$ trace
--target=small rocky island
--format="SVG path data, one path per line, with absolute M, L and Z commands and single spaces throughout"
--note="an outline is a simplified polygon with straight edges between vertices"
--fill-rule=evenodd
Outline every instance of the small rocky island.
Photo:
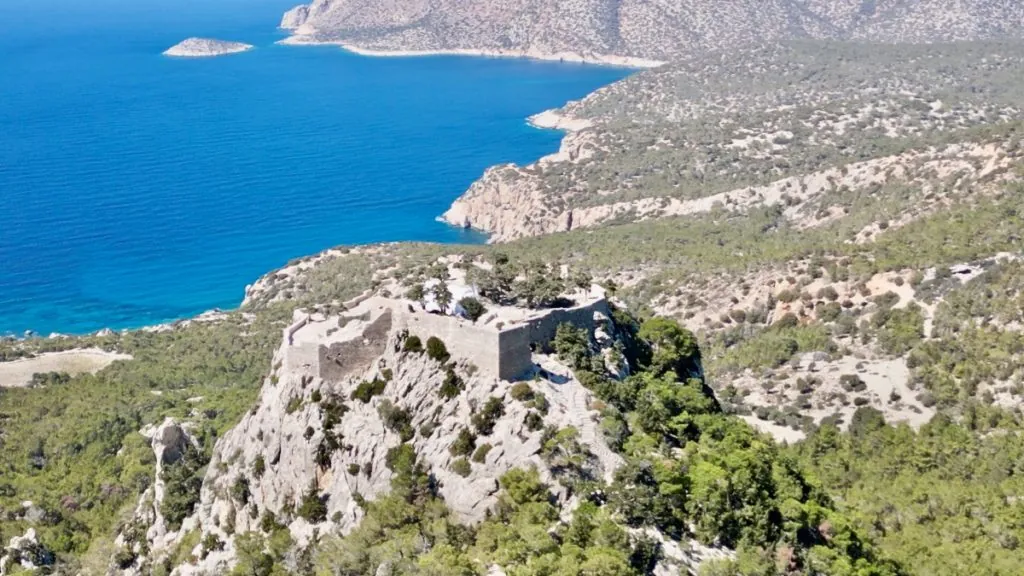
M 165 51 L 163 54 L 167 56 L 180 57 L 210 57 L 242 52 L 250 50 L 254 46 L 244 43 L 223 41 L 214 39 L 192 37 L 187 39 Z

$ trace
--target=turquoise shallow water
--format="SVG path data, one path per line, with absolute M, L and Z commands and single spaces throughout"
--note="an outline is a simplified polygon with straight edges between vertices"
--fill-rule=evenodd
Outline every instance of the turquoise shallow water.
M 98 0 L 5 0 L 0 3 L 0 334 L 26 331 L 82 333 L 104 328 L 136 327 L 239 304 L 246 284 L 290 259 L 336 245 L 398 240 L 473 242 L 482 239 L 433 220 L 489 165 L 502 162 L 527 162 L 558 149 L 559 133 L 529 128 L 524 118 L 624 77 L 628 70 L 532 61 L 452 57 L 365 58 L 330 47 L 286 47 L 273 44 L 283 36 L 275 27 L 282 12 L 296 0 Z M 175 60 L 159 55 L 164 49 L 193 34 L 256 44 L 255 51 L 208 60 Z

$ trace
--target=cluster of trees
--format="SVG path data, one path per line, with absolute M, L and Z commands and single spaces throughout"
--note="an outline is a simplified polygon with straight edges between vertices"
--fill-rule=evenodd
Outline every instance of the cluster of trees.
M 493 258 L 492 268 L 488 270 L 477 266 L 470 266 L 467 270 L 467 281 L 477 287 L 480 295 L 496 303 L 504 305 L 521 305 L 531 308 L 544 308 L 568 305 L 563 295 L 568 291 L 574 289 L 590 290 L 591 278 L 586 272 L 576 271 L 567 278 L 563 278 L 558 266 L 533 259 L 520 262 L 513 261 L 504 253 L 496 253 Z
M 1000 434 L 982 434 L 941 414 L 916 432 L 907 425 L 889 426 L 874 409 L 862 408 L 855 417 L 848 434 L 826 423 L 805 441 L 781 451 L 812 473 L 834 496 L 854 529 L 876 543 L 885 555 L 902 564 L 911 574 L 963 576 L 983 574 L 998 576 L 1020 574 L 1024 568 L 1021 544 L 1024 538 L 1024 523 L 1018 498 L 1024 487 L 1024 474 L 1019 463 L 1024 462 L 1024 439 L 1018 424 L 1004 421 Z
M 694 335 L 673 321 L 656 317 L 640 323 L 621 311 L 615 311 L 616 330 L 624 337 L 623 351 L 635 371 L 623 381 L 612 380 L 607 374 L 587 369 L 594 365 L 586 358 L 589 349 L 579 346 L 578 335 L 562 329 L 556 346 L 577 369 L 576 375 L 606 403 L 603 427 L 611 445 L 621 447 L 627 461 L 608 490 L 608 504 L 613 516 L 636 528 L 652 527 L 674 537 L 694 537 L 708 544 L 722 544 L 739 550 L 739 560 L 715 565 L 716 574 L 788 573 L 867 574 L 900 574 L 900 566 L 882 559 L 850 526 L 850 520 L 836 510 L 825 490 L 792 459 L 782 453 L 770 438 L 758 434 L 740 419 L 725 414 L 703 379 L 700 350 Z

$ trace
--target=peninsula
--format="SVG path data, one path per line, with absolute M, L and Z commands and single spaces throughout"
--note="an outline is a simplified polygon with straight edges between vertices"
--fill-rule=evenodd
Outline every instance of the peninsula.
M 185 40 L 163 52 L 165 56 L 180 57 L 211 57 L 243 52 L 250 50 L 254 47 L 249 44 L 212 39 L 192 37 Z

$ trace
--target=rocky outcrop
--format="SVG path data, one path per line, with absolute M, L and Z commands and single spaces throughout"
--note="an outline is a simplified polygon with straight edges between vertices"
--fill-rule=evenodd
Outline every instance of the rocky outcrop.
M 24 570 L 34 570 L 54 565 L 57 556 L 39 542 L 34 528 L 30 528 L 21 536 L 15 536 L 11 538 L 8 545 L 0 555 L 0 576 L 5 576 L 9 574 L 20 573 Z
M 550 115 L 543 117 L 540 126 L 570 130 L 562 142 L 559 151 L 525 167 L 508 164 L 490 168 L 441 216 L 442 220 L 454 226 L 472 228 L 488 233 L 490 242 L 501 242 L 527 237 L 571 230 L 574 225 L 573 210 L 553 197 L 542 176 L 544 166 L 560 163 L 574 164 L 591 158 L 600 148 L 592 132 L 571 130 L 590 127 L 588 123 L 560 116 L 556 118 Z
M 166 491 L 163 473 L 166 467 L 179 461 L 190 447 L 197 447 L 197 441 L 189 432 L 190 425 L 180 423 L 168 417 L 161 425 L 144 427 L 139 433 L 150 440 L 155 458 L 154 483 L 140 497 L 132 518 L 120 531 L 115 543 L 125 559 L 121 568 L 128 574 L 143 574 L 147 560 L 146 553 L 150 548 L 161 549 L 178 540 L 181 534 L 187 533 L 191 526 L 187 525 L 175 532 L 169 529 L 161 511 Z
M 295 30 L 301 27 L 307 20 L 309 16 L 309 5 L 298 5 L 285 13 L 280 24 L 280 28 L 287 30 Z
M 536 175 L 513 165 L 504 165 L 491 168 L 462 195 L 452 205 L 442 216 L 442 220 L 454 226 L 472 228 L 488 233 L 490 242 L 506 241 L 522 237 L 565 231 L 569 228 L 567 218 L 549 209 L 546 205 L 547 201 L 542 182 Z
M 212 39 L 200 38 L 193 37 L 187 39 L 165 51 L 163 54 L 167 56 L 178 57 L 212 57 L 248 51 L 254 48 L 252 45 L 236 42 L 230 42 Z
M 511 387 L 527 385 L 548 400 L 543 423 L 560 429 L 574 427 L 587 450 L 586 475 L 608 479 L 622 459 L 608 448 L 598 428 L 590 394 L 556 358 L 536 356 L 538 379 L 518 384 L 497 378 L 455 354 L 447 367 L 424 353 L 404 351 L 408 331 L 395 325 L 378 348 L 381 326 L 391 326 L 390 313 L 359 314 L 357 309 L 344 317 L 329 318 L 306 328 L 300 317 L 294 336 L 286 330 L 271 373 L 264 383 L 258 405 L 218 441 L 208 467 L 195 515 L 186 520 L 179 534 L 197 529 L 224 542 L 223 550 L 210 551 L 199 564 L 179 567 L 180 574 L 225 571 L 234 562 L 233 535 L 258 530 L 268 514 L 289 529 L 299 546 L 307 544 L 316 533 L 348 532 L 362 520 L 362 499 L 372 500 L 389 491 L 392 473 L 388 466 L 388 452 L 407 441 L 438 484 L 439 492 L 455 515 L 467 524 L 481 521 L 496 501 L 499 477 L 514 467 L 535 466 L 546 480 L 557 486 L 559 474 L 542 451 L 542 428 L 526 423 L 533 403 L 512 399 Z M 331 349 L 360 357 L 360 362 L 342 362 L 344 370 L 325 371 L 296 351 L 311 337 L 330 324 L 341 327 L 322 332 Z M 502 407 L 491 428 L 477 434 L 475 447 L 490 446 L 474 458 L 452 453 L 452 445 L 489 401 Z M 178 539 L 159 530 L 160 518 L 154 515 L 148 538 L 157 559 L 171 550 Z M 302 518 L 297 509 L 304 495 L 311 489 L 326 502 L 326 519 Z M 172 453 L 176 436 L 166 424 L 153 435 L 159 457 Z M 595 348 L 614 346 L 614 331 L 604 315 L 594 321 L 602 327 Z M 441 389 L 460 386 L 462 391 L 442 396 Z M 320 363 L 339 360 L 321 354 Z M 358 353 L 361 345 L 373 355 Z M 343 338 L 350 345 L 336 346 Z M 152 501 L 160 500 L 156 489 Z

